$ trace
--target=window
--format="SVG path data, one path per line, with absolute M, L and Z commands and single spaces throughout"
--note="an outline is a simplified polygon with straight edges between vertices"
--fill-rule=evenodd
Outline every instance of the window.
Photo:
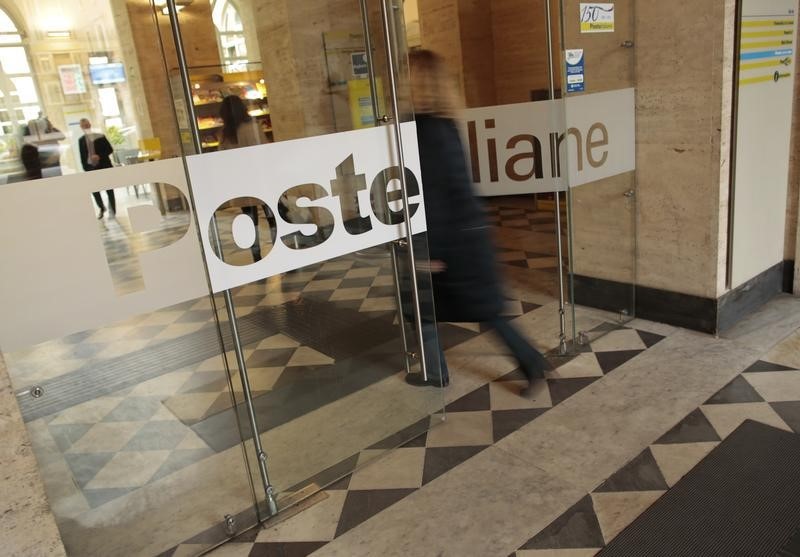
M 222 64 L 224 72 L 235 72 L 247 70 L 248 56 L 244 28 L 239 11 L 232 0 L 212 0 L 212 18 L 215 25 Z
M 39 100 L 26 49 L 23 43 L 22 34 L 6 12 L 0 8 L 0 136 L 10 136 L 17 132 L 16 128 L 37 117 L 40 110 Z

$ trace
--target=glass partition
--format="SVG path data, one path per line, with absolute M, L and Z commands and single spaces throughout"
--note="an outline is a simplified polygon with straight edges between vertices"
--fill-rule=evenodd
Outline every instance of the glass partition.
M 0 249 L 4 262 L 0 286 L 4 314 L 0 327 L 0 345 L 36 454 L 49 501 L 69 555 L 156 555 L 199 533 L 210 532 L 201 543 L 209 546 L 231 534 L 224 516 L 240 514 L 238 527 L 255 523 L 255 495 L 248 474 L 249 463 L 239 441 L 223 448 L 208 442 L 198 424 L 215 407 L 230 407 L 242 394 L 232 389 L 192 209 L 175 115 L 169 103 L 169 85 L 153 9 L 149 3 L 88 0 L 56 4 L 42 0 L 23 0 L 0 12 L 0 81 L 3 134 L 0 144 Z M 238 416 L 226 415 L 216 423 L 219 429 L 240 440 Z
M 363 20 L 361 3 L 320 0 L 287 4 L 286 12 L 267 10 L 267 2 L 237 2 L 238 9 L 256 14 L 252 27 L 241 30 L 249 53 L 253 44 L 262 58 L 237 62 L 235 69 L 220 54 L 210 37 L 225 38 L 212 9 L 191 5 L 177 14 L 184 45 L 204 45 L 187 51 L 188 76 L 182 76 L 177 66 L 170 68 L 172 94 L 185 142 L 199 144 L 200 157 L 189 157 L 189 175 L 195 191 L 216 195 L 229 191 L 236 201 L 220 205 L 208 230 L 208 243 L 220 256 L 211 275 L 244 271 L 249 277 L 229 287 L 230 312 L 224 299 L 226 288 L 215 289 L 223 330 L 236 326 L 240 347 L 231 338 L 225 349 L 241 354 L 241 364 L 232 377 L 236 390 L 246 376 L 252 400 L 220 401 L 197 418 L 198 435 L 217 450 L 228 451 L 240 438 L 219 424 L 238 418 L 244 425 L 249 448 L 256 452 L 249 422 L 251 410 L 265 459 L 265 476 L 254 466 L 254 483 L 271 491 L 280 510 L 427 430 L 433 413 L 442 416 L 443 390 L 406 385 L 406 358 L 411 371 L 418 371 L 419 363 L 407 251 L 396 240 L 405 220 L 393 124 L 376 127 L 384 113 L 392 115 L 392 90 L 380 2 L 368 2 Z M 403 125 L 408 193 L 413 232 L 422 212 L 413 126 Z M 410 121 L 404 42 L 397 41 L 394 54 L 399 67 L 395 77 L 403 123 Z M 417 261 L 427 260 L 424 231 L 414 236 Z M 419 272 L 419 298 L 430 299 L 430 277 Z M 234 126 L 235 136 L 226 126 L 232 109 L 247 112 Z M 306 263 L 286 264 L 280 272 L 265 270 L 281 264 L 285 255 Z M 252 235 L 243 243 L 236 237 L 243 222 Z M 423 320 L 433 323 L 432 304 L 423 304 Z M 216 393 L 226 387 L 219 382 L 205 386 L 203 393 Z M 404 26 L 391 9 L 390 28 Z M 167 16 L 160 15 L 162 34 L 167 34 Z M 187 77 L 192 106 L 186 103 Z M 436 356 L 428 365 L 439 367 Z
M 563 42 L 560 63 L 565 70 L 562 81 L 565 94 L 567 133 L 562 146 L 570 163 L 569 193 L 564 209 L 568 212 L 569 238 L 569 298 L 573 303 L 568 313 L 572 335 L 578 344 L 586 344 L 611 331 L 618 329 L 634 317 L 636 280 L 636 199 L 634 95 L 635 78 L 634 65 L 633 6 L 625 3 L 593 5 L 570 0 L 561 0 Z

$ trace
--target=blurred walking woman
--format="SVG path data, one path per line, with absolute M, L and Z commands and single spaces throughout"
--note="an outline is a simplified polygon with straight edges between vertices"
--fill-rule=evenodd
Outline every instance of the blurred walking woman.
M 530 384 L 522 395 L 530 395 L 532 381 L 543 376 L 547 361 L 501 314 L 505 303 L 488 224 L 481 203 L 475 198 L 460 136 L 452 116 L 459 103 L 454 84 L 442 59 L 431 51 L 417 50 L 410 55 L 412 92 L 416 120 L 424 193 L 436 317 L 440 322 L 485 322 L 491 326 L 512 352 Z M 429 359 L 429 381 L 423 381 L 420 374 L 408 375 L 407 382 L 418 385 L 447 385 L 449 381 L 448 369 L 434 332 L 428 324 L 426 349 Z M 437 351 L 441 362 L 442 377 L 436 376 L 435 362 Z
M 223 122 L 222 136 L 219 149 L 224 150 L 257 145 L 263 143 L 264 135 L 257 120 L 251 117 L 244 102 L 238 96 L 230 95 L 223 99 L 220 110 L 220 117 Z M 258 207 L 261 206 L 269 225 L 273 241 L 276 234 L 276 225 L 275 218 L 268 207 L 255 198 L 242 198 L 232 203 L 241 208 L 242 213 L 247 214 L 254 222 L 256 233 L 256 238 L 251 250 L 254 262 L 262 260 L 260 241 Z

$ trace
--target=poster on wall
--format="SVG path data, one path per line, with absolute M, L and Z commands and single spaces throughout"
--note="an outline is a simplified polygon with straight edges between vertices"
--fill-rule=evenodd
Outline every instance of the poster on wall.
M 740 15 L 737 103 L 735 126 L 735 153 L 733 175 L 733 223 L 729 285 L 734 288 L 783 262 L 783 254 L 791 136 L 791 128 L 795 73 L 795 45 L 797 0 L 743 0 Z
M 569 49 L 565 51 L 567 87 L 567 93 L 573 93 L 585 91 L 584 54 L 583 49 Z
M 355 77 L 368 77 L 369 69 L 366 57 L 366 52 L 356 52 L 350 54 L 351 61 L 352 75 Z
M 375 118 L 373 110 L 370 81 L 366 79 L 354 79 L 348 81 L 348 101 L 350 110 L 352 129 L 363 129 L 375 126 Z M 379 111 L 383 112 L 383 93 L 382 80 L 376 78 L 377 97 L 379 101 Z
M 60 65 L 58 68 L 59 75 L 63 92 L 65 95 L 78 94 L 82 94 L 86 93 L 87 89 L 81 66 L 77 64 L 72 64 L 68 65 Z
M 615 31 L 615 7 L 613 3 L 580 3 L 580 27 L 581 33 L 603 33 Z

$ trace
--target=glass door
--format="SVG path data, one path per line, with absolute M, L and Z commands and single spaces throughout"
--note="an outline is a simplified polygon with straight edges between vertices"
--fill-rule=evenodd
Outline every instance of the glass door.
M 573 302 L 569 312 L 571 332 L 578 344 L 585 344 L 606 333 L 619 328 L 634 317 L 636 284 L 636 199 L 634 95 L 635 73 L 634 3 L 590 3 L 562 0 L 560 5 L 563 43 L 559 63 L 562 69 L 567 130 L 562 146 L 570 168 L 567 202 L 569 233 L 569 298 Z
M 195 2 L 179 11 L 158 14 L 165 44 L 174 40 L 183 63 L 170 68 L 172 95 L 189 156 L 186 161 L 211 279 L 226 334 L 226 350 L 236 364 L 232 378 L 234 391 L 242 391 L 242 400 L 215 400 L 199 415 L 191 415 L 199 437 L 219 452 L 230 451 L 241 439 L 220 425 L 236 419 L 244 425 L 246 444 L 256 463 L 253 480 L 267 515 L 290 505 L 423 432 L 442 417 L 442 388 L 410 386 L 405 375 L 422 372 L 423 351 L 419 323 L 434 323 L 429 275 L 415 270 L 415 264 L 426 261 L 424 209 L 412 112 L 408 100 L 402 13 L 374 2 L 318 0 L 286 3 L 283 10 L 268 9 L 268 2 L 209 2 Z M 215 397 L 226 385 L 211 382 L 196 391 L 196 396 Z M 437 375 L 438 361 L 435 353 L 426 359 L 426 373 Z
M 13 12 L 0 10 L 3 43 L 0 49 L 3 137 L 0 147 L 0 251 L 2 255 L 0 347 L 38 461 L 47 496 L 69 555 L 156 555 L 201 532 L 199 546 L 207 547 L 255 520 L 255 495 L 248 470 L 253 464 L 239 441 L 223 449 L 204 439 L 200 421 L 210 407 L 235 405 L 243 395 L 232 384 L 209 284 L 173 111 L 169 103 L 169 83 L 164 63 L 175 64 L 174 55 L 159 49 L 159 31 L 153 8 L 148 3 L 83 0 L 60 4 L 33 0 L 13 3 Z M 216 423 L 219 430 L 241 440 L 239 416 L 226 415 Z

